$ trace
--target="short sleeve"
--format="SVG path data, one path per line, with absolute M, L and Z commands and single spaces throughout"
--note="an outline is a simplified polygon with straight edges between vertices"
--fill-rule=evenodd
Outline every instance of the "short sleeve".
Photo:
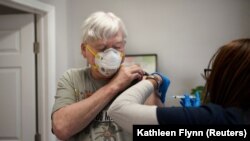
M 67 105 L 69 105 L 76 102 L 76 98 L 75 96 L 76 92 L 73 83 L 72 76 L 72 71 L 70 70 L 63 74 L 63 75 L 59 80 L 57 84 L 57 89 L 55 99 L 55 104 L 54 102 L 52 113 L 53 113 L 59 109 Z

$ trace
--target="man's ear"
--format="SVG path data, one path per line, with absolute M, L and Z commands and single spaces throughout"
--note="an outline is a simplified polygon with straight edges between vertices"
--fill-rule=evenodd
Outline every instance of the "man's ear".
M 82 43 L 81 46 L 81 53 L 84 57 L 85 59 L 86 57 L 86 44 Z

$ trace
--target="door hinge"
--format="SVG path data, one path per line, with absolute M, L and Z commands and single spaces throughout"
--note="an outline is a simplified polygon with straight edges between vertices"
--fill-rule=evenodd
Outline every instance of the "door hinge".
M 33 46 L 34 48 L 34 53 L 37 54 L 39 53 L 39 48 L 40 50 L 39 46 L 39 42 L 34 42 Z
M 36 133 L 35 137 L 35 141 L 41 141 L 41 137 L 39 133 Z

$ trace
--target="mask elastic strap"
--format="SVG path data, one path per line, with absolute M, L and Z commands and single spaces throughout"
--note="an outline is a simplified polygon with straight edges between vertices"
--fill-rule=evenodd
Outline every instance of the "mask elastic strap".
M 89 52 L 90 50 L 90 53 L 94 55 L 94 56 L 99 58 L 99 56 L 96 52 L 92 50 L 90 45 L 87 44 L 86 47 Z M 94 65 L 91 65 L 96 69 L 98 69 L 98 67 L 95 63 Z
M 125 54 L 120 52 L 120 56 L 122 59 L 122 61 L 125 57 Z
M 95 56 L 98 54 L 92 50 L 90 45 L 86 45 L 86 47 L 88 50 L 89 51 Z

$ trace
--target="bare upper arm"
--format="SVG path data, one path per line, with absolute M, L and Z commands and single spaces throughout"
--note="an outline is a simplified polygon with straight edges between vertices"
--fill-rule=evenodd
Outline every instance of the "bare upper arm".
M 150 95 L 144 103 L 146 105 L 155 105 L 161 107 L 165 106 L 164 105 L 161 101 L 158 95 L 154 92 L 151 94 Z

